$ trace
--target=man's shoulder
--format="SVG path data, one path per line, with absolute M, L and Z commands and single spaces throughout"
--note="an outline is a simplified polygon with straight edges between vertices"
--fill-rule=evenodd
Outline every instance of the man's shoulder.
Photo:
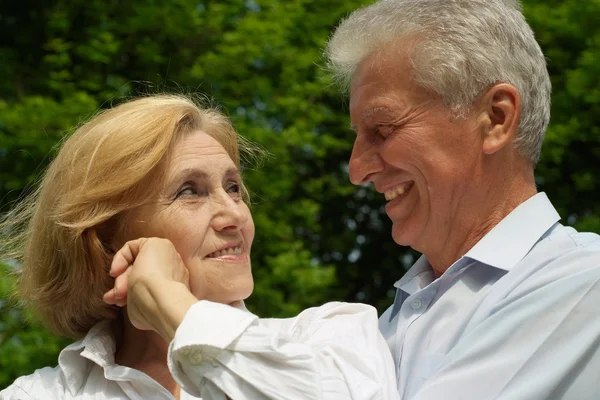
M 573 227 L 557 224 L 548 235 L 543 238 L 549 242 L 564 242 L 565 245 L 569 244 L 573 248 L 588 248 L 600 251 L 600 236 L 596 233 L 592 232 L 578 231 Z
M 600 235 L 588 232 L 579 232 L 572 228 L 558 225 L 551 233 L 542 238 L 520 262 L 502 279 L 498 282 L 500 291 L 504 291 L 507 298 L 521 298 L 525 296 L 543 298 L 544 296 L 555 299 L 562 296 L 576 297 L 590 290 L 600 291 Z
M 558 225 L 548 234 L 543 237 L 532 249 L 522 262 L 542 269 L 568 268 L 571 272 L 575 272 L 576 270 L 593 268 L 600 269 L 600 235 L 590 232 L 580 232 L 571 227 Z

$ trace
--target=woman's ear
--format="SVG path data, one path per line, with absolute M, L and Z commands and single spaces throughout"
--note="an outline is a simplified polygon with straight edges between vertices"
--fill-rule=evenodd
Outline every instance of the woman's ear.
M 490 155 L 495 153 L 511 142 L 516 136 L 520 119 L 520 113 L 521 105 L 520 96 L 517 89 L 512 85 L 504 83 L 500 83 L 495 85 L 488 90 L 479 101 L 480 105 L 481 113 L 485 122 L 483 128 L 483 145 L 482 149 L 485 154 Z
M 113 216 L 113 217 L 96 227 L 97 234 L 107 254 L 112 257 L 122 246 L 120 245 L 123 236 L 122 231 L 122 225 L 120 216 Z

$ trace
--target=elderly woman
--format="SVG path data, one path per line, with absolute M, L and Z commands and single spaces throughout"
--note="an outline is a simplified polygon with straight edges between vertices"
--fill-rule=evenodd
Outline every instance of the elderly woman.
M 99 114 L 68 138 L 47 170 L 38 189 L 4 218 L 0 231 L 9 233 L 2 240 L 2 258 L 13 257 L 21 262 L 20 294 L 25 304 L 38 310 L 45 324 L 55 333 L 78 340 L 61 351 L 56 368 L 45 368 L 18 379 L 0 394 L 0 399 L 194 399 L 398 399 L 392 356 L 378 331 L 376 310 L 366 305 L 333 303 L 307 310 L 291 319 L 261 319 L 244 309 L 243 302 L 253 291 L 250 257 L 254 226 L 240 172 L 240 152 L 249 146 L 239 138 L 228 119 L 215 110 L 201 108 L 183 96 L 154 96 L 131 101 Z

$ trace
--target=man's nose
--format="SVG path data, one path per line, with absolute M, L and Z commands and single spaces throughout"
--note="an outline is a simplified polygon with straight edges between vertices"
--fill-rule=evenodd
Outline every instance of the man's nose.
M 370 181 L 373 174 L 380 172 L 384 169 L 384 163 L 380 156 L 374 143 L 372 143 L 363 135 L 357 135 L 353 148 L 349 163 L 349 174 L 350 180 L 353 184 L 358 185 L 366 183 Z

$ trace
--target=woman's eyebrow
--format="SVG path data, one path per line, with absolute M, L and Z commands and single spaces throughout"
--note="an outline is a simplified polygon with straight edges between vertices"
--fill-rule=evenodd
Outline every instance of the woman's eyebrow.
M 241 178 L 241 173 L 238 168 L 234 167 L 229 167 L 231 168 L 228 168 L 224 175 L 228 177 L 232 177 Z
M 193 178 L 194 179 L 207 179 L 209 176 L 209 174 L 202 170 L 197 168 L 188 168 L 181 170 L 174 174 L 170 180 L 173 183 L 181 181 L 185 179 Z
M 210 174 L 203 170 L 195 167 L 191 168 L 186 168 L 175 173 L 170 181 L 173 184 L 187 179 L 191 179 L 206 180 L 210 178 Z M 232 166 L 227 169 L 222 175 L 226 177 L 231 177 L 240 178 L 241 174 L 238 168 Z

